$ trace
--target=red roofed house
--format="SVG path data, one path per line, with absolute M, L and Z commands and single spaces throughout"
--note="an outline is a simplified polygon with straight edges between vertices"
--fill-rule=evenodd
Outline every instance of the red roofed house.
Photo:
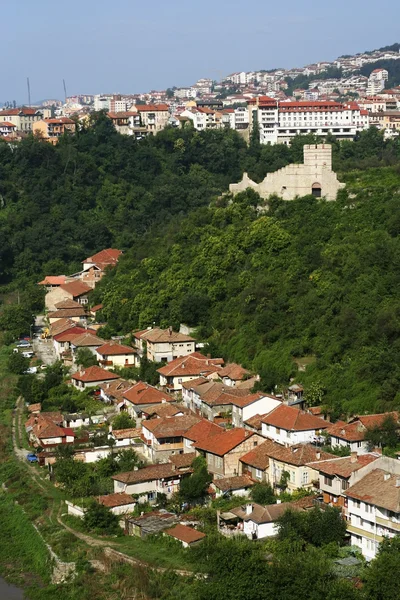
M 178 524 L 173 527 L 164 531 L 163 534 L 171 537 L 181 542 L 184 548 L 190 547 L 198 543 L 203 540 L 206 536 L 206 534 L 186 525 Z
M 32 428 L 29 436 L 30 438 L 30 443 L 35 446 L 46 447 L 53 447 L 62 444 L 73 444 L 75 440 L 75 435 L 72 429 L 61 427 L 57 424 L 52 419 L 47 416 L 42 415 L 38 415 L 36 423 Z
M 165 330 L 158 328 L 151 328 L 144 330 L 135 332 L 133 335 L 135 339 L 135 344 L 138 351 L 141 356 L 147 351 L 147 356 L 148 360 L 156 362 L 169 362 L 179 357 L 189 355 L 195 351 L 195 339 L 188 335 L 178 332 L 174 332 L 171 327 Z
M 64 274 L 59 276 L 46 276 L 43 280 L 38 283 L 38 285 L 43 285 L 45 286 L 47 291 L 49 291 L 54 287 L 58 287 L 66 283 L 67 282 L 67 278 Z
M 15 125 L 18 132 L 28 133 L 32 132 L 33 124 L 43 118 L 43 113 L 40 111 L 32 108 L 24 107 L 20 107 L 22 108 L 4 109 L 0 111 L 0 122 L 7 122 L 11 123 Z
M 83 270 L 78 275 L 80 279 L 93 289 L 103 276 L 107 268 L 112 268 L 116 266 L 121 255 L 122 255 L 122 251 L 117 249 L 109 248 L 101 251 L 87 258 L 83 262 Z
M 357 472 L 364 467 L 378 459 L 380 455 L 376 453 L 358 455 L 353 451 L 350 456 L 342 457 L 337 457 L 325 460 L 318 461 L 318 463 L 309 462 L 309 466 L 319 473 L 319 488 L 323 494 L 323 500 L 325 504 L 341 507 L 345 515 L 347 514 L 347 499 L 345 495 L 346 490 L 355 482 Z
M 184 437 L 186 433 L 192 426 L 201 421 L 201 418 L 194 415 L 187 415 L 185 414 L 181 416 L 160 418 L 142 421 L 142 438 L 144 443 L 143 452 L 146 457 L 153 462 L 159 461 L 167 459 L 173 454 L 179 454 L 184 452 Z
M 55 118 L 43 119 L 33 123 L 32 130 L 33 134 L 39 137 L 43 140 L 53 144 L 57 144 L 61 136 L 68 132 L 71 133 L 75 133 L 76 125 L 75 121 L 66 117 L 61 117 L 59 118 Z
M 56 311 L 56 305 L 66 300 L 73 300 L 77 302 L 81 305 L 84 305 L 88 303 L 88 294 L 91 292 L 92 288 L 78 280 L 73 280 L 53 288 L 47 292 L 45 299 L 45 306 L 48 311 Z
M 113 493 L 106 495 L 98 497 L 98 502 L 103 505 L 109 508 L 113 514 L 121 515 L 125 515 L 131 513 L 134 509 L 137 503 L 132 496 L 123 492 L 121 493 Z
M 180 391 L 183 383 L 202 376 L 207 377 L 218 376 L 218 372 L 223 365 L 223 359 L 219 358 L 214 359 L 208 358 L 197 352 L 193 352 L 190 356 L 177 358 L 166 365 L 157 370 L 160 375 L 160 385 L 172 391 Z
M 187 476 L 192 472 L 191 468 L 185 467 L 179 468 L 175 465 L 171 463 L 164 463 L 162 464 L 155 464 L 128 472 L 117 474 L 112 477 L 114 484 L 114 492 L 119 493 L 123 492 L 129 494 L 134 494 L 139 496 L 138 501 L 140 503 L 148 502 L 155 503 L 157 498 L 157 493 L 163 493 L 169 498 L 178 491 L 181 478 Z
M 119 379 L 118 375 L 110 372 L 100 367 L 95 365 L 87 368 L 87 369 L 74 373 L 71 377 L 72 383 L 76 388 L 82 391 L 86 389 L 94 387 L 111 380 Z
M 193 446 L 199 455 L 203 455 L 206 459 L 209 472 L 216 477 L 231 477 L 241 473 L 239 461 L 241 457 L 265 441 L 261 436 L 242 428 L 233 428 L 235 429 L 223 430 L 218 434 L 194 443 Z
M 142 412 L 147 410 L 152 405 L 156 405 L 168 402 L 174 402 L 175 399 L 164 391 L 162 391 L 149 384 L 140 381 L 123 391 L 122 398 L 122 402 L 131 416 L 133 416 L 136 420 L 142 418 Z
M 317 417 L 293 407 L 281 403 L 279 406 L 263 417 L 262 422 L 262 435 L 267 438 L 278 442 L 285 445 L 290 445 L 315 441 L 322 431 L 326 430 L 331 424 L 321 418 Z
M 72 340 L 79 335 L 89 333 L 93 334 L 96 333 L 92 330 L 88 330 L 83 327 L 75 326 L 77 327 L 72 327 L 63 332 L 60 333 L 53 336 L 53 344 L 57 358 L 58 359 L 62 359 L 65 352 L 67 352 L 70 348 Z
M 123 345 L 117 342 L 108 342 L 97 348 L 96 352 L 97 360 L 104 368 L 123 367 L 137 367 L 140 363 L 136 350 L 130 346 Z
M 356 452 L 360 454 L 366 453 L 370 450 L 368 441 L 364 439 L 366 434 L 369 429 L 378 428 L 384 424 L 385 420 L 392 419 L 397 423 L 400 429 L 398 412 L 390 412 L 371 415 L 367 415 L 355 417 L 347 423 L 340 421 L 330 425 L 326 432 L 330 435 L 332 447 L 345 447 L 349 448 L 351 452 Z
M 170 117 L 169 106 L 165 104 L 158 104 L 154 105 L 140 105 L 132 106 L 130 111 L 139 113 L 141 118 L 141 125 L 147 128 L 148 131 L 155 133 L 165 128 Z
M 0 136 L 7 136 L 12 137 L 15 135 L 16 125 L 10 122 L 6 121 L 0 121 Z

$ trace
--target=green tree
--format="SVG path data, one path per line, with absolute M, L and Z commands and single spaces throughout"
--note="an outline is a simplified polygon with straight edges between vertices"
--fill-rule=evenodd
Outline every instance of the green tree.
M 13 352 L 8 356 L 7 366 L 10 372 L 16 374 L 22 374 L 26 371 L 30 364 L 30 360 L 22 355 L 22 353 L 17 352 Z
M 128 413 L 124 412 L 120 412 L 116 417 L 115 416 L 112 422 L 113 429 L 119 430 L 120 429 L 126 429 L 135 428 L 136 425 L 134 420 L 130 417 Z
M 204 458 L 199 456 L 192 462 L 193 472 L 189 477 L 183 478 L 180 483 L 179 494 L 180 499 L 184 502 L 191 503 L 202 503 L 207 494 L 207 490 L 212 480 L 212 476 L 208 471 L 206 462 Z
M 251 488 L 250 495 L 253 501 L 259 504 L 264 505 L 272 504 L 276 503 L 276 498 L 272 486 L 268 483 L 257 483 Z
M 83 347 L 79 348 L 76 354 L 76 361 L 78 365 L 84 368 L 87 368 L 94 365 L 98 364 L 96 357 L 89 348 Z
M 109 508 L 93 500 L 85 511 L 83 522 L 84 526 L 88 531 L 92 531 L 109 534 L 117 534 L 121 532 L 119 525 L 119 520 L 118 516 L 113 514 Z
M 31 310 L 28 306 L 20 304 L 14 304 L 10 305 L 4 305 L 0 310 L 0 329 L 9 332 L 16 338 L 18 338 L 24 335 L 26 336 L 30 334 L 30 327 L 33 321 L 33 318 Z
M 364 438 L 369 444 L 371 448 L 376 447 L 395 449 L 399 443 L 398 425 L 392 415 L 388 415 L 381 424 L 367 429 Z
M 390 600 L 399 598 L 398 582 L 394 574 L 397 573 L 400 567 L 400 537 L 397 536 L 391 539 L 384 539 L 380 544 L 377 556 L 370 564 L 364 575 L 364 586 L 363 590 L 367 599 L 380 600 Z

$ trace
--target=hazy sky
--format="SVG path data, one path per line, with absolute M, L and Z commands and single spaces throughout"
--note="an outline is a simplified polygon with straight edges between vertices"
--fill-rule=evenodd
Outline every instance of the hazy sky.
M 284 0 L 279 2 L 268 0 L 204 0 L 193 2 L 188 0 L 69 0 L 64 2 L 23 0 L 2 0 L 2 22 L 8 25 L 2 29 L 2 83 L 0 87 L 0 102 L 16 99 L 18 103 L 27 102 L 26 76 L 30 77 L 32 100 L 63 97 L 62 78 L 66 80 L 68 94 L 114 92 L 131 93 L 193 84 L 200 76 L 218 79 L 233 71 L 301 66 L 320 60 L 331 60 L 342 54 L 349 54 L 400 42 L 400 0 L 380 0 L 378 4 L 364 0 L 348 0 L 344 2 L 325 2 L 317 0 Z

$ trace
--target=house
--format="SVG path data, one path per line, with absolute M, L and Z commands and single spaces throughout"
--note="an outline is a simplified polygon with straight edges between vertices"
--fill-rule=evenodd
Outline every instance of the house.
M 181 415 L 183 416 L 161 418 L 142 421 L 142 438 L 144 442 L 143 452 L 146 457 L 153 462 L 167 459 L 172 454 L 183 453 L 184 449 L 184 434 L 195 424 L 202 420 L 198 417 L 193 415 Z
M 214 423 L 204 419 L 202 419 L 197 422 L 184 433 L 183 438 L 183 453 L 192 453 L 194 450 L 194 443 L 202 441 L 207 440 L 215 435 L 219 434 L 224 431 L 221 427 Z
M 145 352 L 148 360 L 155 362 L 170 362 L 178 357 L 190 355 L 195 351 L 195 339 L 188 335 L 178 332 L 173 331 L 171 327 L 164 330 L 157 328 L 152 328 L 140 331 L 134 332 L 133 335 L 138 352 L 142 357 Z
M 35 415 L 39 414 L 41 411 L 41 403 L 35 403 L 27 406 L 27 408 L 29 413 Z
M 77 280 L 73 280 L 55 287 L 48 291 L 45 297 L 45 305 L 47 310 L 51 312 L 55 311 L 57 304 L 65 300 L 73 300 L 77 302 L 81 305 L 85 305 L 89 303 L 88 295 L 93 289 L 81 281 Z
M 122 429 L 118 430 L 114 429 L 109 433 L 109 438 L 113 438 L 115 441 L 115 447 L 117 448 L 123 446 L 137 446 L 142 445 L 141 436 L 141 428 L 130 428 L 128 429 Z
M 99 496 L 98 499 L 98 503 L 109 508 L 112 513 L 118 515 L 125 515 L 131 513 L 134 509 L 137 503 L 131 496 L 123 492 L 121 493 L 112 493 L 107 495 Z
M 240 474 L 240 458 L 265 440 L 260 436 L 242 428 L 235 428 L 228 430 L 223 430 L 219 433 L 198 441 L 193 444 L 194 449 L 201 455 L 205 457 L 209 472 L 213 474 L 215 478 L 231 477 Z
M 149 419 L 180 416 L 184 414 L 189 414 L 189 411 L 185 408 L 174 403 L 167 403 L 163 403 L 154 405 L 152 404 L 142 410 L 142 418 L 146 420 Z
M 131 106 L 130 110 L 139 114 L 141 119 L 141 125 L 147 129 L 150 133 L 155 133 L 165 128 L 168 122 L 170 116 L 168 104 L 147 104 L 145 105 L 137 105 Z
M 159 390 L 155 387 L 140 381 L 135 384 L 131 385 L 129 389 L 125 390 L 122 395 L 122 401 L 130 415 L 137 419 L 142 418 L 143 411 L 147 411 L 151 406 L 169 402 L 174 402 L 175 399 L 164 391 Z
M 258 413 L 243 422 L 243 426 L 247 429 L 256 433 L 259 433 L 261 436 L 262 426 L 262 420 L 266 414 L 262 414 L 258 414 Z
M 182 383 L 198 378 L 202 376 L 206 377 L 217 374 L 223 364 L 223 359 L 219 358 L 215 359 L 208 358 L 197 352 L 195 352 L 186 357 L 179 357 L 157 370 L 160 375 L 160 385 L 171 391 L 182 391 Z
M 99 385 L 111 380 L 119 379 L 118 375 L 110 372 L 95 365 L 83 370 L 77 372 L 71 375 L 72 384 L 78 389 L 82 391 Z
M 203 540 L 207 535 L 191 527 L 179 523 L 173 527 L 169 529 L 164 530 L 163 534 L 171 537 L 177 540 L 182 544 L 184 548 L 190 547 L 198 543 Z
M 351 452 L 356 452 L 360 454 L 369 452 L 371 448 L 367 440 L 365 440 L 365 436 L 368 430 L 381 427 L 387 419 L 392 419 L 398 424 L 400 429 L 399 412 L 384 413 L 369 415 L 355 417 L 347 423 L 340 421 L 330 425 L 327 431 L 330 437 L 332 447 L 345 447 L 349 448 Z
M 76 362 L 76 356 L 79 349 L 84 348 L 88 349 L 95 357 L 97 348 L 98 348 L 104 344 L 104 340 L 92 333 L 86 332 L 85 333 L 77 335 L 70 340 L 70 346 L 72 354 L 72 358 L 73 362 Z
M 156 502 L 158 492 L 164 494 L 169 498 L 178 491 L 181 478 L 190 474 L 192 470 L 187 468 L 177 469 L 172 463 L 165 463 L 163 464 L 155 464 L 125 473 L 122 473 L 112 476 L 114 483 L 114 493 L 123 492 L 136 495 L 139 503 L 148 502 Z
M 43 118 L 42 112 L 33 108 L 27 107 L 19 107 L 21 108 L 4 109 L 0 111 L 0 122 L 5 122 L 14 124 L 18 132 L 31 133 L 33 128 L 33 124 Z
M 56 425 L 61 427 L 63 423 L 63 415 L 59 412 L 42 412 L 40 413 L 31 413 L 28 420 L 25 423 L 25 429 L 28 435 L 32 432 L 33 427 L 39 422 L 50 422 Z
M 73 444 L 75 440 L 75 435 L 72 429 L 61 427 L 55 423 L 50 418 L 40 415 L 38 421 L 32 428 L 30 435 L 30 443 L 34 446 L 39 446 L 43 448 L 52 448 L 55 446 L 69 444 Z
M 358 470 L 355 476 L 356 482 L 344 492 L 348 502 L 348 518 L 347 529 L 351 536 L 351 544 L 357 546 L 368 561 L 375 558 L 380 544 L 385 537 L 392 538 L 400 533 L 400 461 L 387 457 L 381 457 L 371 463 Z
M 270 477 L 269 474 L 269 461 L 270 451 L 277 446 L 282 447 L 271 440 L 266 440 L 249 451 L 249 452 L 240 457 L 241 470 L 240 472 L 250 477 L 255 481 L 262 482 L 262 483 L 269 482 Z
M 16 134 L 16 125 L 10 122 L 6 121 L 0 121 L 0 134 L 3 138 L 4 136 L 9 137 L 14 137 Z
M 42 285 L 45 286 L 46 290 L 49 291 L 55 287 L 59 287 L 64 284 L 67 283 L 67 278 L 64 274 L 59 276 L 46 276 L 43 280 L 38 283 L 38 285 Z
M 243 427 L 246 421 L 257 414 L 265 414 L 270 412 L 281 404 L 281 400 L 273 396 L 264 394 L 261 391 L 253 394 L 249 394 L 241 397 L 233 397 L 232 402 L 232 423 L 234 427 Z
M 87 258 L 82 262 L 83 266 L 82 271 L 76 275 L 80 280 L 91 288 L 94 288 L 100 279 L 104 276 L 106 269 L 112 268 L 116 266 L 121 255 L 122 255 L 122 251 L 117 249 L 109 248 L 101 251 Z
M 108 342 L 96 349 L 96 354 L 98 362 L 105 368 L 124 367 L 135 367 L 139 365 L 139 361 L 136 349 L 116 342 Z
M 50 335 L 53 337 L 70 329 L 77 326 L 76 322 L 75 322 L 70 319 L 63 318 L 58 320 L 50 326 L 49 331 Z
M 229 535 L 242 534 L 253 540 L 276 536 L 278 532 L 277 525 L 278 519 L 284 515 L 287 510 L 298 511 L 302 511 L 312 507 L 312 500 L 309 498 L 304 498 L 299 501 L 293 502 L 280 503 L 264 506 L 254 503 L 248 503 L 242 506 L 231 509 L 227 512 L 218 515 L 218 531 L 224 535 Z
M 349 513 L 347 511 L 348 505 L 347 498 L 345 494 L 355 481 L 356 473 L 365 466 L 375 461 L 379 458 L 379 454 L 374 453 L 358 455 L 355 451 L 350 456 L 342 457 L 337 457 L 308 464 L 308 466 L 318 472 L 319 476 L 319 489 L 322 493 L 323 497 L 323 503 L 331 505 L 341 507 L 345 516 Z
M 132 387 L 132 382 L 119 378 L 112 381 L 108 381 L 104 383 L 99 385 L 100 393 L 99 397 L 105 404 L 111 404 L 120 405 L 122 409 L 126 407 L 123 400 L 123 393 L 127 390 Z
M 63 308 L 56 308 L 60 305 L 65 303 L 57 303 L 55 311 L 51 311 L 47 313 L 47 318 L 50 324 L 50 325 L 62 318 L 67 318 L 77 323 L 85 323 L 87 316 L 85 310 L 82 306 L 77 303 L 76 307 Z
M 229 496 L 247 496 L 251 488 L 255 483 L 249 476 L 245 475 L 238 475 L 233 477 L 221 478 L 215 479 L 210 486 L 211 489 L 215 490 L 216 497 Z
M 125 532 L 128 535 L 134 535 L 141 538 L 145 538 L 148 535 L 154 535 L 160 533 L 178 521 L 178 518 L 176 514 L 167 512 L 166 510 L 161 510 L 142 514 L 140 517 L 130 517 L 126 519 Z
M 227 363 L 219 372 L 219 376 L 222 380 L 224 384 L 230 387 L 235 387 L 239 383 L 243 381 L 251 376 L 250 371 L 244 369 L 241 365 L 233 363 Z
M 75 324 L 75 325 L 56 335 L 53 335 L 53 344 L 57 358 L 58 360 L 62 359 L 66 355 L 70 356 L 72 361 L 72 352 L 70 352 L 72 340 L 77 337 L 86 333 L 95 334 L 94 330 L 84 328 L 79 326 Z
M 34 122 L 32 126 L 32 133 L 45 141 L 52 143 L 53 145 L 58 143 L 60 137 L 67 133 L 75 133 L 76 125 L 75 121 L 66 117 L 60 117 L 58 118 L 47 118 Z
M 101 311 L 103 308 L 103 304 L 98 304 L 90 308 L 90 315 L 95 319 L 97 319 L 97 313 Z
M 327 429 L 330 424 L 326 421 L 294 407 L 288 406 L 282 403 L 268 414 L 262 420 L 262 435 L 277 442 L 282 444 L 291 445 L 306 442 L 312 442 L 319 438 L 321 432 Z
M 91 421 L 89 415 L 85 414 L 76 413 L 72 414 L 63 414 L 63 426 L 66 428 L 73 428 L 71 429 L 89 426 Z

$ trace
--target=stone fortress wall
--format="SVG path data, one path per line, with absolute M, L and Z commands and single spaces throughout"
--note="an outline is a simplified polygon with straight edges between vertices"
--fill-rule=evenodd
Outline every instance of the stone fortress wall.
M 332 149 L 330 144 L 321 144 L 319 145 L 304 145 L 303 149 L 304 155 L 304 164 L 295 164 L 289 165 L 273 173 L 269 173 L 262 182 L 258 184 L 251 180 L 245 172 L 241 182 L 229 186 L 230 192 L 235 195 L 249 188 L 253 189 L 265 199 L 272 195 L 276 195 L 285 200 L 292 200 L 298 196 L 313 195 L 317 197 L 323 197 L 327 200 L 336 200 L 337 192 L 346 185 L 338 181 L 337 176 L 332 170 Z

